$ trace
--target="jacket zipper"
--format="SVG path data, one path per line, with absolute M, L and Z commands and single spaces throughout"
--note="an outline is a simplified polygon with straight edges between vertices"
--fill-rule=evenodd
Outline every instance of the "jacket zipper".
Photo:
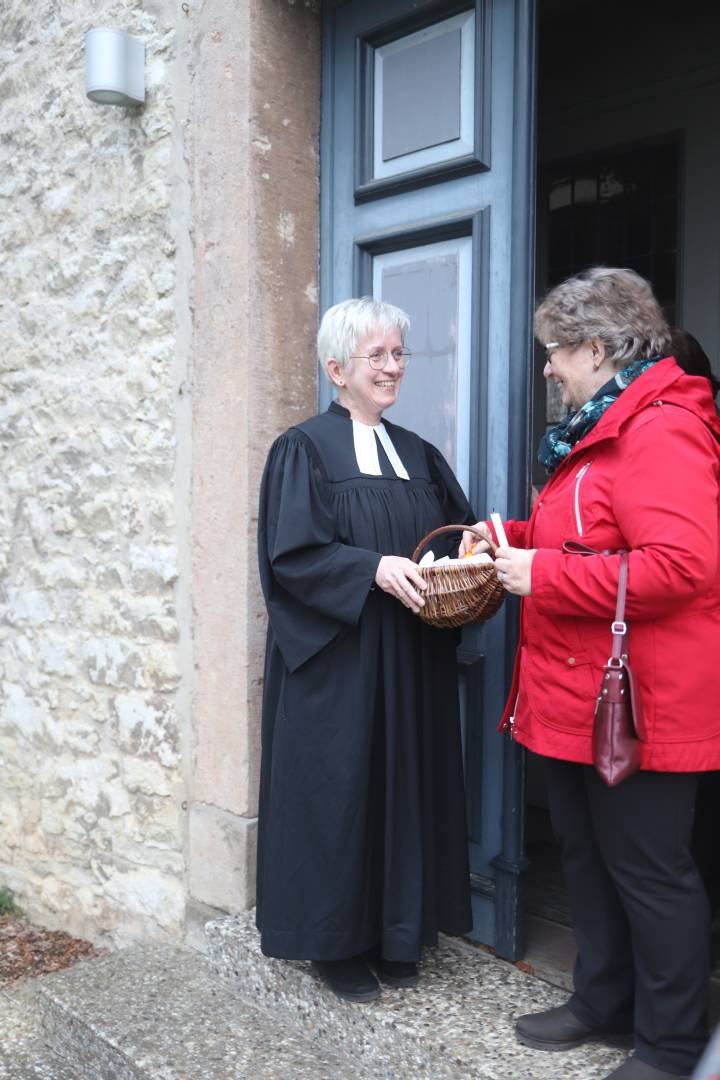
M 515 716 L 519 699 L 519 690 L 518 692 L 515 701 L 512 713 L 508 719 L 507 724 L 507 730 L 509 730 L 510 737 L 514 739 L 514 730 Z
M 576 480 L 574 496 L 574 507 L 577 530 L 579 536 L 584 536 L 580 508 L 580 489 L 581 481 L 592 463 L 590 460 L 581 468 L 576 475 Z

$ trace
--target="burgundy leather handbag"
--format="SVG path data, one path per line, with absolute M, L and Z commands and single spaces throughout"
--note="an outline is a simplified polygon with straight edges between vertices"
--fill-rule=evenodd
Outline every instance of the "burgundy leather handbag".
M 636 723 L 641 720 L 641 699 L 636 691 L 627 653 L 627 625 L 624 619 L 628 571 L 628 551 L 620 551 L 620 567 L 615 618 L 611 626 L 612 638 L 612 650 L 604 671 L 596 703 L 592 737 L 593 763 L 599 775 L 608 786 L 613 787 L 635 773 L 640 768 L 640 746 L 636 731 Z M 585 555 L 601 553 L 572 541 L 562 545 L 565 552 Z

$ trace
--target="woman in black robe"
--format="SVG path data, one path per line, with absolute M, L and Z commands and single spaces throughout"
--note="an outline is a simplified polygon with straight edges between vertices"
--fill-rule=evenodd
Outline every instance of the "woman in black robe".
M 262 482 L 259 517 L 260 574 L 269 617 L 264 687 L 259 835 L 257 922 L 265 955 L 314 961 L 316 969 L 338 995 L 358 1002 L 378 997 L 378 983 L 367 962 L 388 985 L 414 986 L 422 947 L 436 943 L 438 932 L 466 933 L 472 925 L 456 675 L 456 632 L 430 628 L 417 617 L 425 584 L 409 556 L 419 539 L 441 524 L 474 522 L 475 516 L 449 466 L 435 448 L 410 431 L 380 420 L 383 410 L 395 402 L 408 357 L 403 345 L 409 322 L 400 309 L 367 298 L 340 303 L 326 313 L 318 337 L 318 354 L 340 398 L 324 413 L 289 429 L 271 447 Z

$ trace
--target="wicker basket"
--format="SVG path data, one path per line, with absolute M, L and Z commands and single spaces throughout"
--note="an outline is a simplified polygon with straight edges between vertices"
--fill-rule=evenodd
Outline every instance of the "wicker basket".
M 461 563 L 451 565 L 419 567 L 419 571 L 428 585 L 424 594 L 425 604 L 418 613 L 419 617 L 432 626 L 443 628 L 459 627 L 466 624 L 486 621 L 498 611 L 505 597 L 505 591 L 492 564 L 465 564 Z M 494 554 L 495 548 L 479 530 L 467 525 L 447 525 L 434 530 L 421 540 L 412 556 L 412 560 L 417 562 L 424 547 L 433 537 L 447 532 L 470 531 L 488 543 L 490 553 Z

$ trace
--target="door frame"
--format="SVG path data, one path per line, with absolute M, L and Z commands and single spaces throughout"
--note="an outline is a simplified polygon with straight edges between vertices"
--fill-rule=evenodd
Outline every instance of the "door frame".
M 539 5 L 537 0 L 516 0 L 515 64 L 512 215 L 514 224 L 511 242 L 511 276 L 513 283 L 509 342 L 507 518 L 525 520 L 529 510 L 531 475 L 530 421 L 532 404 L 533 356 L 532 322 L 534 303 L 537 148 L 537 30 Z M 525 854 L 525 751 L 505 735 L 503 748 L 502 849 L 495 858 L 496 953 L 510 960 L 521 959 L 524 954 L 524 926 L 523 883 L 528 864 Z M 519 628 L 519 604 L 513 603 L 506 616 L 506 691 L 511 686 Z M 525 109 L 517 108 L 518 102 L 525 102 Z

